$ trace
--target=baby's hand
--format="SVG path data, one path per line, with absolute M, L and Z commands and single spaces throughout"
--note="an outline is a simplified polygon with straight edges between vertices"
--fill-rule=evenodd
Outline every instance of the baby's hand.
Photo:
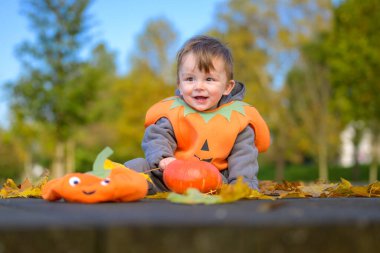
M 168 157 L 163 159 L 159 162 L 159 166 L 160 170 L 162 170 L 163 171 L 169 164 L 175 160 L 177 159 L 173 157 Z

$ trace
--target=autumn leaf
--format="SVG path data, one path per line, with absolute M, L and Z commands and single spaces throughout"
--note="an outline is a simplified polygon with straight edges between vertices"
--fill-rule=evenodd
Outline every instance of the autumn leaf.
M 339 183 L 335 186 L 328 189 L 327 188 L 327 192 L 326 196 L 329 197 L 348 197 L 352 195 L 352 191 L 351 190 L 352 184 L 347 180 L 343 178 L 341 178 L 341 182 Z
M 328 189 L 335 186 L 337 184 L 314 183 L 316 184 L 303 185 L 299 187 L 300 191 L 304 194 L 309 197 L 318 198 L 326 194 Z
M 175 203 L 188 204 L 212 204 L 221 203 L 221 199 L 219 196 L 213 195 L 209 195 L 201 193 L 198 189 L 192 188 L 190 188 L 186 190 L 185 194 L 179 194 L 172 192 L 168 195 L 167 200 L 168 200 Z
M 277 184 L 275 188 L 275 190 L 290 191 L 297 191 L 299 187 L 303 185 L 303 182 L 298 181 L 292 182 L 286 181 L 284 180 L 282 184 Z
M 167 199 L 167 198 L 170 193 L 168 192 L 159 192 L 153 195 L 148 195 L 144 198 L 153 199 Z
M 260 192 L 261 192 L 267 195 L 276 195 L 278 196 L 280 194 L 274 193 L 278 184 L 277 182 L 269 180 L 262 180 L 260 181 L 259 182 L 259 186 Z
M 270 196 L 268 196 L 256 190 L 254 190 L 252 189 L 250 194 L 245 198 L 250 199 L 258 199 L 256 200 L 260 199 L 275 200 L 275 198 Z
M 43 186 L 48 180 L 48 174 L 46 171 L 41 177 L 39 181 L 34 185 L 27 178 L 19 185 L 18 185 L 11 179 L 7 179 L 3 186 L 3 187 L 0 191 L 0 198 L 41 198 L 42 194 L 41 190 Z
M 380 183 L 379 181 L 374 183 L 373 183 L 368 186 L 368 191 L 370 195 L 370 197 L 380 197 Z
M 288 192 L 285 192 L 280 194 L 279 198 L 281 199 L 286 198 L 306 198 L 306 196 L 303 192 L 297 191 L 292 191 Z
M 242 177 L 239 177 L 236 182 L 235 184 L 226 184 L 222 185 L 222 187 L 219 192 L 219 195 L 224 203 L 233 202 L 242 199 L 267 199 L 274 200 L 274 198 L 270 196 L 268 196 L 256 190 L 252 189 L 244 182 Z
M 352 196 L 361 197 L 370 197 L 370 195 L 368 191 L 368 186 L 352 186 L 350 190 L 351 190 L 352 194 Z
M 197 190 L 191 188 L 187 190 L 185 194 L 170 193 L 166 199 L 172 202 L 186 204 L 215 204 L 228 203 L 237 201 L 241 199 L 265 199 L 274 200 L 274 198 L 266 195 L 250 188 L 243 180 L 242 178 L 238 178 L 237 182 L 234 184 L 224 184 L 221 188 L 217 195 L 214 195 L 201 193 Z
M 236 182 L 235 184 L 223 184 L 218 195 L 222 198 L 223 202 L 233 202 L 247 197 L 251 194 L 251 190 L 249 186 L 245 183 L 243 182 L 243 178 L 239 177 Z

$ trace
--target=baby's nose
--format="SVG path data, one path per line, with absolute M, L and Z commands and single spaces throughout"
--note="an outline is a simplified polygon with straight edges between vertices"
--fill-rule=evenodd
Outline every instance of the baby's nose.
M 205 86 L 205 82 L 203 81 L 197 81 L 195 85 L 195 88 L 198 89 L 203 89 Z

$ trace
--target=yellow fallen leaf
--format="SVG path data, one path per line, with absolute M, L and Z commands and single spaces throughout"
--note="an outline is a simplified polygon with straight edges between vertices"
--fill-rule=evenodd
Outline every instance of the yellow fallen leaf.
M 293 192 L 289 192 L 280 194 L 279 198 L 281 199 L 286 198 L 306 198 L 307 196 L 303 193 L 299 191 L 291 191 Z
M 368 186 L 368 191 L 371 197 L 380 197 L 380 182 L 378 181 L 374 183 L 373 183 Z
M 144 198 L 153 199 L 166 199 L 168 196 L 170 192 L 160 192 L 158 193 L 157 193 L 153 195 L 148 195 Z
M 270 196 L 268 196 L 256 190 L 251 189 L 248 185 L 244 182 L 242 177 L 238 177 L 236 184 L 224 184 L 220 190 L 218 194 L 221 198 L 221 202 L 225 203 L 229 202 L 233 202 L 242 199 L 267 199 L 274 200 L 274 198 Z
M 0 191 L 0 198 L 41 198 L 42 194 L 41 190 L 43 186 L 48 181 L 48 177 L 46 172 L 41 177 L 39 181 L 34 185 L 27 179 L 24 180 L 23 183 L 18 186 L 16 184 L 12 179 L 7 179 L 3 186 L 3 187 Z
M 262 199 L 275 200 L 275 198 L 270 196 L 268 196 L 256 190 L 251 190 L 251 193 L 245 198 L 250 199 Z
M 336 185 L 333 187 L 329 188 L 325 191 L 327 191 L 326 197 L 348 197 L 352 195 L 352 191 L 351 190 L 352 184 L 347 180 L 343 178 L 341 178 L 341 182 Z
M 370 195 L 368 191 L 368 186 L 352 186 L 350 190 L 351 190 L 353 196 L 360 197 L 370 197 Z
M 250 188 L 247 184 L 243 182 L 243 178 L 241 177 L 240 176 L 235 184 L 223 184 L 218 195 L 222 198 L 223 202 L 233 202 L 238 200 L 244 198 L 248 197 L 251 193 L 251 189 Z

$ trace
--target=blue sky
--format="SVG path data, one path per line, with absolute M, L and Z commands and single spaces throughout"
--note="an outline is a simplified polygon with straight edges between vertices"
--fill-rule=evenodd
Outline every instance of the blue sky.
M 93 31 L 95 36 L 94 41 L 102 41 L 106 43 L 109 48 L 117 53 L 117 61 L 119 73 L 124 73 L 127 69 L 127 58 L 134 48 L 137 35 L 141 33 L 147 21 L 156 18 L 163 17 L 170 21 L 180 37 L 179 44 L 183 43 L 186 39 L 196 34 L 200 34 L 212 25 L 212 21 L 215 15 L 215 8 L 225 0 L 95 0 L 90 9 L 90 13 L 94 16 L 95 25 Z M 20 71 L 20 65 L 19 61 L 15 56 L 15 47 L 24 40 L 33 40 L 33 35 L 29 30 L 28 20 L 21 13 L 21 8 L 22 0 L 0 0 L 0 85 L 7 81 L 11 81 L 16 79 Z M 2 91 L 0 91 L 0 118 L 4 119 L 7 107 L 7 99 Z M 3 127 L 6 124 L 3 119 L 0 123 Z

